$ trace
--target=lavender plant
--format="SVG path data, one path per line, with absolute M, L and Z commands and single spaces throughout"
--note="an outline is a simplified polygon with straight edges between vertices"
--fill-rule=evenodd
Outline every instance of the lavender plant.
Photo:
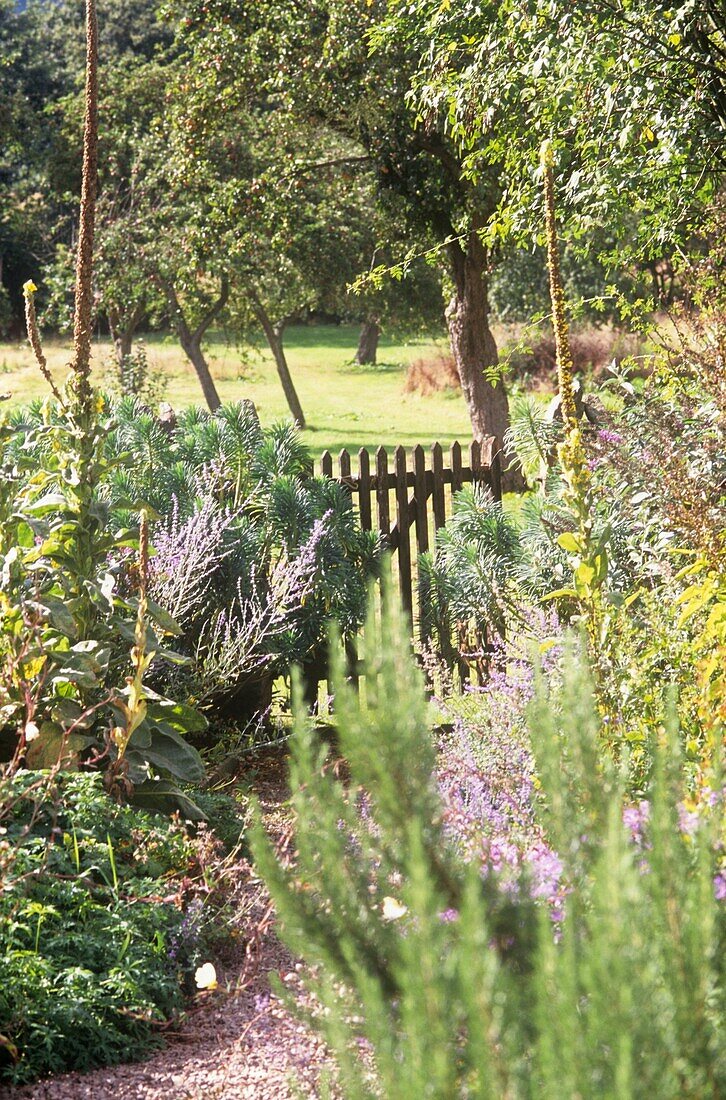
M 151 563 L 150 594 L 154 603 L 171 613 L 184 632 L 177 647 L 193 661 L 186 669 L 170 671 L 166 663 L 157 663 L 156 676 L 212 714 L 246 723 L 254 712 L 269 707 L 273 678 L 289 672 L 293 664 L 315 661 L 325 642 L 328 619 L 334 618 L 346 634 L 354 632 L 362 619 L 368 579 L 376 568 L 377 550 L 374 539 L 359 529 L 348 497 L 326 480 L 282 475 L 257 481 L 248 498 L 235 507 L 217 502 L 214 483 L 227 476 L 220 466 L 200 470 L 197 483 L 207 494 L 187 516 L 175 498 L 168 518 L 157 523 L 156 552 Z

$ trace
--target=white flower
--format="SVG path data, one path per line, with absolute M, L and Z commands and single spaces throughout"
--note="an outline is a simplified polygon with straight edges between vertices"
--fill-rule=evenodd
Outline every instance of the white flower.
M 397 920 L 404 916 L 407 912 L 407 907 L 392 897 L 388 896 L 383 898 L 382 909 L 382 915 L 384 920 L 389 921 Z
M 26 723 L 24 732 L 26 743 L 35 740 L 40 734 L 40 730 L 36 723 L 30 721 Z
M 215 989 L 217 986 L 217 977 L 215 968 L 212 963 L 205 963 L 195 971 L 195 981 L 198 989 L 202 990 L 207 989 Z

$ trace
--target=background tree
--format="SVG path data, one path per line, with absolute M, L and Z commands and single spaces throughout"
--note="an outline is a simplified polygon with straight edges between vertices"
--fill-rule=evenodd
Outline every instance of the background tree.
M 252 85 L 263 89 L 269 101 L 303 126 L 315 123 L 353 143 L 360 156 L 367 157 L 375 174 L 379 201 L 405 219 L 412 238 L 443 247 L 450 289 L 447 321 L 453 351 L 476 438 L 502 437 L 508 424 L 507 398 L 501 380 L 496 376 L 497 350 L 489 323 L 488 282 L 489 254 L 480 234 L 500 200 L 501 188 L 497 173 L 476 181 L 465 174 L 461 158 L 444 125 L 419 128 L 406 100 L 421 55 L 417 42 L 403 35 L 381 39 L 376 53 L 370 53 L 371 35 L 386 14 L 387 5 L 380 0 L 345 3 L 340 0 L 317 0 L 303 9 L 293 3 L 264 3 L 245 10 L 227 0 L 185 5 L 186 28 L 198 81 L 205 87 L 208 101 L 219 104 L 239 102 Z
M 422 0 L 417 5 L 395 10 L 387 26 L 387 36 L 411 35 L 418 43 L 420 66 L 413 84 L 413 96 L 424 125 L 443 117 L 466 160 L 467 173 L 477 180 L 497 162 L 509 184 L 486 228 L 490 240 L 509 234 L 529 241 L 540 213 L 537 160 L 542 140 L 551 138 L 558 152 L 562 213 L 569 216 L 569 232 L 587 237 L 600 226 L 607 225 L 610 249 L 619 248 L 621 264 L 633 255 L 658 278 L 658 262 L 685 247 L 723 176 L 726 70 L 723 17 L 717 4 L 645 4 L 642 0 L 579 4 L 535 2 L 524 12 L 514 0 L 484 7 L 467 1 L 453 6 Z

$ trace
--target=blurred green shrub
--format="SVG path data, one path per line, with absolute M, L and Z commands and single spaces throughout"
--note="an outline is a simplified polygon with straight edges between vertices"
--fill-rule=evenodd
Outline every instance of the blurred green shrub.
M 495 867 L 485 876 L 478 862 L 467 866 L 442 831 L 442 810 L 434 778 L 436 755 L 420 680 L 409 654 L 409 642 L 390 610 L 379 627 L 370 620 L 365 646 L 370 688 L 365 708 L 338 673 L 335 698 L 338 747 L 346 763 L 345 780 L 305 719 L 300 718 L 294 740 L 292 774 L 296 856 L 292 866 L 279 863 L 258 822 L 251 845 L 278 908 L 283 938 L 313 966 L 309 980 L 322 1008 L 311 1015 L 335 1053 L 343 1095 L 349 1100 L 365 1098 L 452 1100 L 463 1097 L 517 1098 L 718 1097 L 726 1087 L 723 986 L 724 908 L 718 866 L 722 797 L 717 785 L 700 803 L 700 812 L 683 824 L 684 780 L 675 733 L 655 735 L 647 807 L 634 831 L 618 772 L 602 749 L 590 677 L 572 646 L 565 662 L 563 687 L 549 694 L 541 683 L 529 719 L 540 793 L 538 811 L 545 835 L 560 859 L 567 894 L 557 914 L 526 889 L 499 888 Z

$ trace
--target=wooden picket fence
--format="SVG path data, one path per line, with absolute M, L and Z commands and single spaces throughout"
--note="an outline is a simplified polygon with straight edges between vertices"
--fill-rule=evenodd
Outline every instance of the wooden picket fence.
M 377 448 L 373 456 L 365 447 L 358 451 L 357 472 L 353 473 L 351 455 L 344 448 L 335 461 L 329 450 L 323 453 L 319 462 L 319 473 L 336 480 L 350 491 L 356 503 L 362 528 L 378 532 L 394 561 L 403 605 L 416 623 L 420 617 L 418 572 L 417 565 L 418 555 L 432 548 L 436 531 L 445 526 L 452 509 L 452 496 L 466 484 L 482 484 L 488 486 L 495 498 L 501 501 L 501 477 L 500 448 L 494 439 L 485 449 L 494 456 L 491 462 L 483 462 L 483 446 L 475 440 L 468 446 L 465 464 L 461 443 L 453 442 L 446 457 L 441 444 L 435 443 L 428 452 L 421 444 L 409 450 L 400 444 L 393 450 L 391 467 L 388 453 L 384 447 Z M 412 532 L 415 537 L 412 550 Z

